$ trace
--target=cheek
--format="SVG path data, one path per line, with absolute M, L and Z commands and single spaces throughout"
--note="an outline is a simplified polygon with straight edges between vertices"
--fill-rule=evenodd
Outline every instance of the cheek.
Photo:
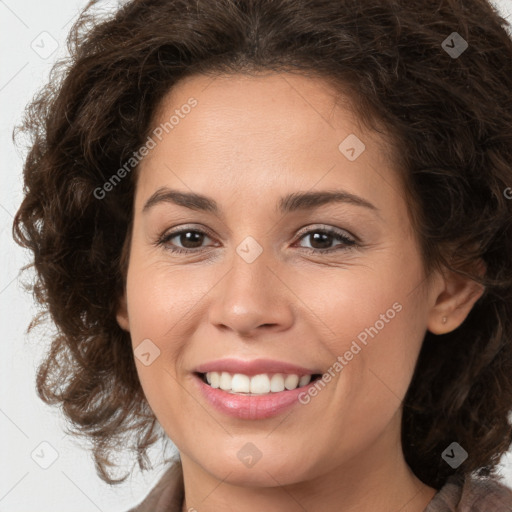
M 127 282 L 128 313 L 130 322 L 130 333 L 135 357 L 137 373 L 145 396 L 151 409 L 166 432 L 175 442 L 179 443 L 186 428 L 181 423 L 180 418 L 187 418 L 187 410 L 184 406 L 181 387 L 178 383 L 179 377 L 179 368 L 190 334 L 188 330 L 194 309 L 204 292 L 195 288 L 186 272 L 173 270 L 154 263 L 143 263 L 143 259 L 133 258 L 128 269 Z M 150 352 L 150 365 L 141 356 L 145 352 Z
M 191 314 L 205 292 L 200 285 L 202 281 L 195 278 L 194 272 L 173 269 L 167 265 L 157 263 L 143 264 L 135 259 L 128 272 L 127 281 L 128 313 L 130 321 L 130 329 L 134 343 L 141 338 L 153 338 L 160 341 L 173 337 L 173 333 L 186 327 L 188 315 Z M 207 286 L 207 282 L 202 283 Z
M 334 373 L 343 375 L 340 379 L 340 400 L 356 402 L 378 409 L 398 406 L 408 388 L 426 330 L 424 306 L 417 291 L 410 293 L 422 281 L 421 266 L 410 254 L 408 258 L 380 258 L 371 268 L 340 270 L 338 274 L 331 272 L 328 278 L 316 280 L 318 285 L 325 284 L 309 297 L 314 298 L 314 310 L 320 320 L 317 324 L 326 334 L 323 340 L 331 359 L 331 365 L 339 364 L 332 368 Z
M 420 316 L 420 312 L 413 301 L 402 299 L 394 301 L 396 294 L 388 294 L 380 304 L 362 314 L 353 322 L 358 324 L 347 338 L 330 349 L 343 356 L 343 365 L 337 399 L 349 407 L 354 406 L 354 423 L 362 424 L 371 416 L 375 423 L 370 429 L 386 424 L 400 407 L 410 384 L 425 332 L 423 326 L 417 320 Z
M 387 265 L 375 265 L 370 272 L 366 268 L 329 270 L 324 274 L 317 272 L 314 279 L 315 287 L 311 286 L 312 279 L 296 280 L 294 291 L 310 309 L 310 314 L 304 307 L 304 314 L 310 317 L 313 312 L 320 328 L 326 331 L 325 340 L 330 340 L 330 346 L 334 353 L 350 349 L 350 344 L 346 345 L 347 340 L 358 340 L 362 346 L 379 337 L 389 338 L 393 344 L 403 342 L 403 337 L 398 334 L 413 327 L 417 323 L 413 311 L 419 310 L 414 294 L 409 293 L 417 279 L 416 272 L 410 272 L 410 277 L 405 276 L 409 269 L 403 267 L 400 272 Z
M 194 333 L 200 322 L 204 320 L 204 312 L 201 306 L 216 280 L 212 278 L 212 272 L 206 268 L 201 271 L 198 266 L 194 271 L 190 269 L 170 267 L 168 263 L 154 262 L 135 253 L 135 257 L 131 258 L 127 279 L 127 298 L 130 332 L 139 378 L 145 393 L 153 409 L 157 411 L 161 409 L 165 397 L 161 391 L 162 387 L 174 386 L 181 373 L 183 363 L 189 340 L 194 338 Z M 157 354 L 152 363 L 146 367 L 143 358 L 137 357 L 147 345 L 152 358 L 153 353 Z

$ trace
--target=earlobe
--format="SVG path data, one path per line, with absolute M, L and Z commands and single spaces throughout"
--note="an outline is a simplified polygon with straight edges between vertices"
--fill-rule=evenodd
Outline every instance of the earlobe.
M 427 327 L 430 332 L 434 334 L 445 334 L 454 330 L 462 324 L 470 312 L 477 300 L 483 295 L 485 288 L 479 283 L 465 276 L 452 272 L 448 272 L 444 277 L 444 288 L 438 296 L 436 301 L 429 314 Z M 485 271 L 485 267 L 482 262 L 478 268 L 481 276 Z
M 127 304 L 125 294 L 119 299 L 118 310 L 117 308 L 116 318 L 118 325 L 124 330 L 128 332 L 130 331 L 129 324 L 129 320 L 127 308 Z

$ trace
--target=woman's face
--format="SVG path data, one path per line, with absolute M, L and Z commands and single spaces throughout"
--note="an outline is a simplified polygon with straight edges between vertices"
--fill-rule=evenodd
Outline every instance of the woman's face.
M 182 460 L 219 479 L 241 484 L 276 486 L 312 479 L 337 468 L 378 468 L 378 461 L 401 455 L 400 438 L 401 402 L 409 385 L 429 319 L 429 311 L 435 301 L 432 292 L 427 292 L 419 250 L 408 215 L 403 190 L 385 141 L 363 129 L 344 104 L 335 104 L 332 91 L 324 81 L 286 73 L 254 76 L 191 77 L 178 84 L 165 99 L 154 121 L 154 129 L 167 122 L 167 127 L 154 132 L 148 153 L 140 165 L 127 281 L 126 308 L 118 313 L 118 322 L 131 333 L 139 378 L 148 401 L 163 428 L 181 452 Z M 324 379 L 306 385 L 307 375 L 324 374 Z M 198 374 L 218 370 L 208 376 L 215 389 Z M 339 193 L 336 201 L 321 195 Z

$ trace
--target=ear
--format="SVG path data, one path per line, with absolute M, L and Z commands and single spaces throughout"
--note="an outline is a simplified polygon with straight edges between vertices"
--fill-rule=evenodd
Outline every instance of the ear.
M 116 318 L 117 322 L 122 329 L 128 332 L 130 331 L 129 324 L 129 320 L 127 307 L 126 294 L 122 294 L 124 295 L 119 299 L 118 308 L 116 314 Z
M 465 276 L 451 271 L 447 271 L 442 278 L 441 292 L 437 295 L 435 303 L 429 313 L 427 326 L 428 330 L 434 334 L 444 334 L 453 331 L 461 325 L 468 315 L 476 301 L 481 297 L 484 291 L 484 287 L 475 281 Z M 484 276 L 486 268 L 483 261 L 479 260 L 477 267 L 477 271 L 480 276 Z

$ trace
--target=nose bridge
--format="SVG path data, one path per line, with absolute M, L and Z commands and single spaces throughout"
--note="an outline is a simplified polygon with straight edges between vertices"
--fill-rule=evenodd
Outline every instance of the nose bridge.
M 235 296 L 237 301 L 241 301 L 241 303 L 251 302 L 256 309 L 260 309 L 257 305 L 259 300 L 263 300 L 268 301 L 268 293 L 273 291 L 267 289 L 270 283 L 272 274 L 268 268 L 271 264 L 270 259 L 270 254 L 271 250 L 268 246 L 264 246 L 263 236 L 259 236 L 260 242 L 258 242 L 254 236 L 248 235 L 235 248 L 235 252 L 232 259 L 232 268 L 227 277 L 226 288 L 224 291 L 226 301 L 232 300 Z
M 211 322 L 217 325 L 223 325 L 239 332 L 249 332 L 261 325 L 285 325 L 291 320 L 291 313 L 283 293 L 283 289 L 271 269 L 277 266 L 272 264 L 271 249 L 263 246 L 263 236 L 260 243 L 252 236 L 246 236 L 235 248 L 231 267 L 224 279 L 211 309 Z

